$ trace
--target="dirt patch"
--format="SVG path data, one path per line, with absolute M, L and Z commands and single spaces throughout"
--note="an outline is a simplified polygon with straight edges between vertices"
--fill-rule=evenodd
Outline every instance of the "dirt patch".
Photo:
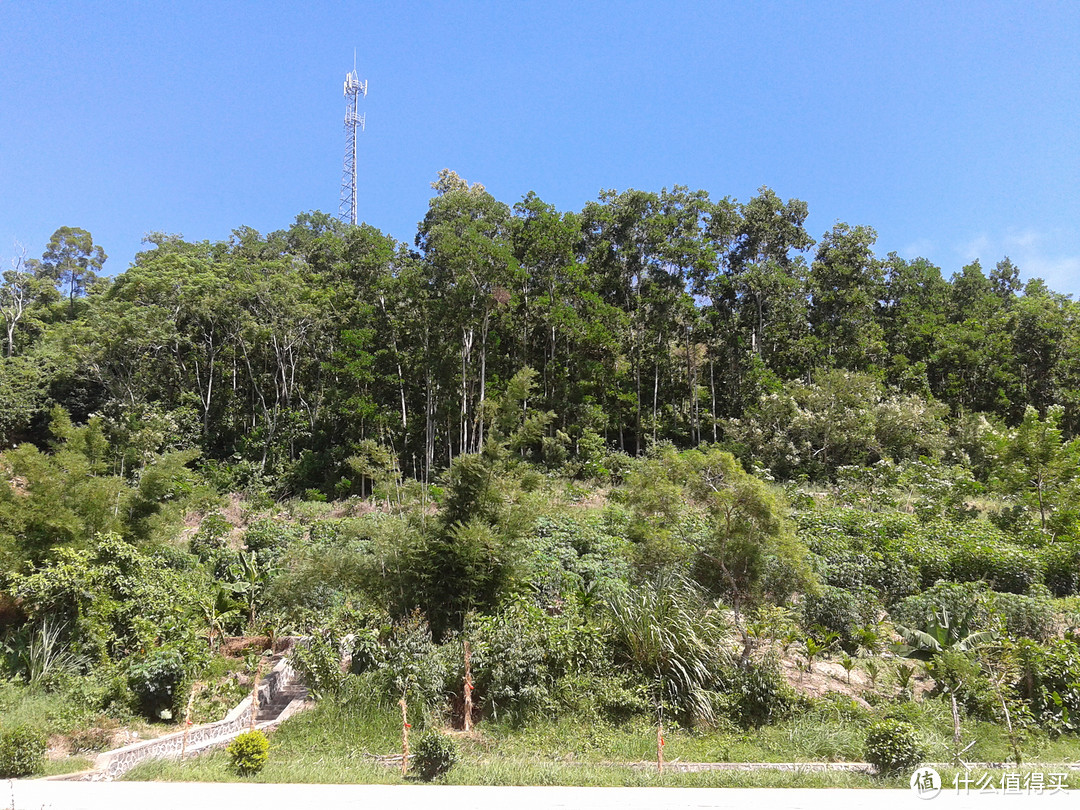
M 863 695 L 870 692 L 896 697 L 900 691 L 899 687 L 885 683 L 885 677 L 879 676 L 876 690 L 868 673 L 857 667 L 849 675 L 839 662 L 828 660 L 814 662 L 813 672 L 806 672 L 804 662 L 785 657 L 780 660 L 781 671 L 788 683 L 799 693 L 814 698 L 820 698 L 830 693 L 837 693 L 851 698 L 864 707 L 870 706 Z M 921 696 L 935 688 L 932 679 L 920 672 L 913 677 L 912 690 L 915 696 Z
M 271 640 L 269 636 L 238 636 L 236 637 L 228 637 L 223 640 L 220 650 L 222 655 L 232 658 L 242 658 L 247 653 L 252 651 L 259 652 L 271 649 Z
M 814 698 L 820 698 L 830 693 L 838 693 L 850 698 L 866 708 L 870 706 L 861 695 L 871 689 L 870 678 L 863 673 L 853 670 L 848 683 L 848 674 L 839 663 L 824 661 L 816 661 L 813 672 L 807 672 L 795 661 L 785 659 L 780 661 L 783 674 L 790 685 L 799 693 Z
M 27 618 L 26 614 L 23 610 L 18 599 L 10 594 L 4 592 L 0 592 L 0 627 L 12 627 L 21 625 Z
M 261 635 L 257 636 L 241 636 L 227 637 L 223 639 L 220 650 L 222 655 L 233 658 L 242 658 L 249 652 L 260 652 L 269 650 L 277 655 L 284 654 L 290 651 L 296 645 L 297 637 L 291 636 L 278 637 L 272 640 L 270 636 Z
M 244 506 L 243 497 L 238 493 L 229 493 L 227 497 L 228 502 L 226 506 L 219 511 L 226 520 L 227 520 L 235 527 L 242 527 L 246 526 L 247 520 L 247 510 Z

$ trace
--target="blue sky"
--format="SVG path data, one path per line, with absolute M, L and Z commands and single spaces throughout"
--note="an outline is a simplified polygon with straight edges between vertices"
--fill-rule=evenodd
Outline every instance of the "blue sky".
M 342 82 L 356 51 L 359 75 L 370 82 L 360 151 L 360 219 L 411 243 L 438 171 L 448 166 L 511 205 L 531 189 L 560 208 L 578 210 L 603 188 L 659 190 L 677 183 L 746 201 L 762 185 L 809 202 L 809 229 L 816 239 L 837 221 L 876 227 L 879 254 L 924 255 L 950 274 L 977 256 L 989 267 L 1005 255 L 1061 292 L 1080 293 L 1080 137 L 1080 3 L 968 2 L 529 2 L 172 2 L 0 2 L 0 257 L 10 257 L 17 238 L 36 256 L 61 224 L 87 228 L 110 255 L 107 271 L 127 268 L 146 231 L 180 233 L 189 239 L 223 239 L 242 224 L 264 231 L 286 227 L 301 210 L 337 212 L 344 144 Z

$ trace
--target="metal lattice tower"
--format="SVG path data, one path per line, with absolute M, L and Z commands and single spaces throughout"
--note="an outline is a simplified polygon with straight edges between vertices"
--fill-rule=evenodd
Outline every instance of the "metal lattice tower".
M 339 218 L 353 225 L 357 224 L 357 127 L 363 132 L 365 125 L 365 115 L 358 113 L 358 101 L 360 96 L 366 97 L 368 84 L 366 80 L 361 83 L 355 69 L 346 76 L 344 84 L 344 94 L 347 99 L 345 121 L 346 144 L 339 210 Z

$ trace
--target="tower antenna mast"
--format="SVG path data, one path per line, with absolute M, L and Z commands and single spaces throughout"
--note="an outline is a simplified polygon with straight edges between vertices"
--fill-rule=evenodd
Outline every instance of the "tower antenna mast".
M 357 129 L 363 131 L 365 127 L 365 115 L 358 113 L 358 101 L 361 96 L 366 97 L 369 82 L 359 80 L 354 63 L 354 69 L 346 75 L 344 83 L 344 95 L 346 99 L 346 111 L 345 120 L 346 144 L 339 210 L 339 219 L 353 225 L 357 224 Z

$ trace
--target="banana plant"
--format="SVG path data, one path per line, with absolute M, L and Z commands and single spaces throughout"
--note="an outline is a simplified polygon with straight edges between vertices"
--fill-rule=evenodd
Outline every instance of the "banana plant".
M 957 615 L 951 615 L 947 609 L 942 608 L 934 612 L 933 617 L 922 630 L 900 626 L 895 628 L 905 643 L 895 646 L 896 653 L 905 657 L 930 662 L 947 652 L 967 655 L 993 640 L 997 634 L 988 630 L 976 631 L 972 629 L 973 612 L 969 610 Z M 959 761 L 962 754 L 960 716 L 956 695 L 963 686 L 963 680 L 956 678 L 937 679 L 943 692 L 949 695 L 953 722 L 955 759 Z
M 900 656 L 928 662 L 943 651 L 950 651 L 967 653 L 995 639 L 996 634 L 991 630 L 975 631 L 971 630 L 972 612 L 968 611 L 958 616 L 951 616 L 946 608 L 934 612 L 932 620 L 922 630 L 897 625 L 896 630 L 903 640 L 903 644 L 897 645 L 893 648 Z

